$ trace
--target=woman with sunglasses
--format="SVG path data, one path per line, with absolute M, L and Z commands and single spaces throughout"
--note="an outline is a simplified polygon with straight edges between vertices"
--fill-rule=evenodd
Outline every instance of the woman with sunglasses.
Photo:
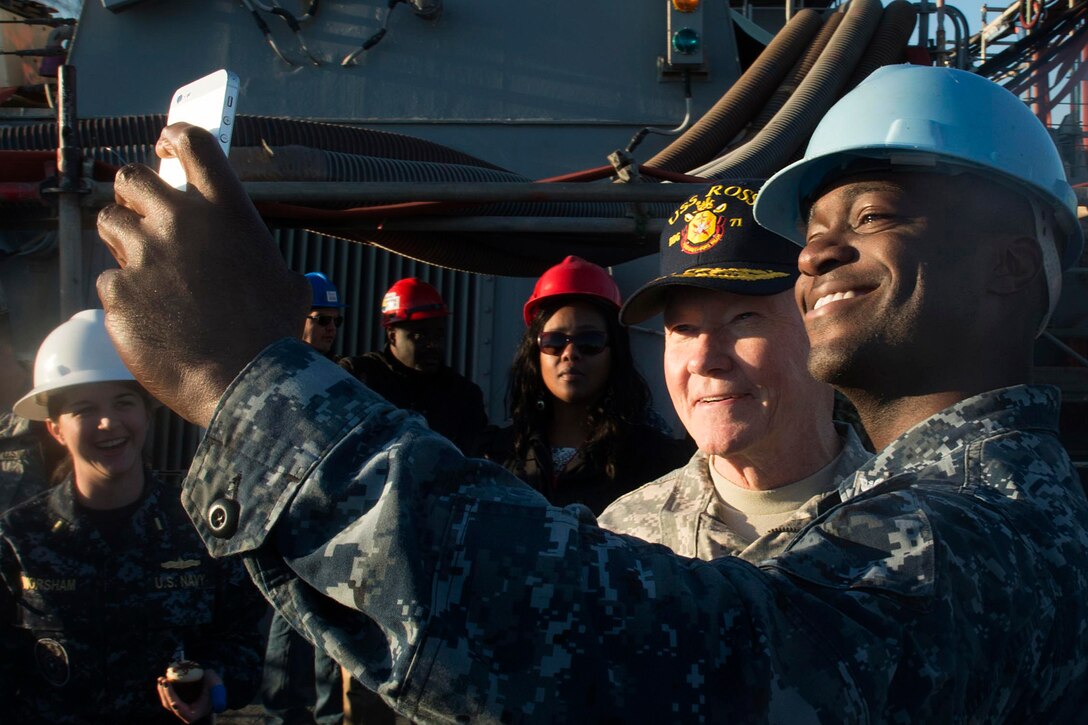
M 508 402 L 513 423 L 496 433 L 487 454 L 559 505 L 583 503 L 597 515 L 617 497 L 684 464 L 694 451 L 689 443 L 672 439 L 648 423 L 653 417 L 649 387 L 634 366 L 627 330 L 619 324 L 620 291 L 605 269 L 572 255 L 543 274 L 523 310 L 527 327 L 510 371 Z
M 34 388 L 14 405 L 16 415 L 41 422 L 68 454 L 58 484 L 0 516 L 0 723 L 150 723 L 211 722 L 211 712 L 247 704 L 259 682 L 262 638 L 258 625 L 266 608 L 239 561 L 211 558 L 181 504 L 178 493 L 144 466 L 142 452 L 152 414 L 152 400 L 123 365 L 106 332 L 102 310 L 84 310 L 54 330 L 40 346 L 34 369 Z M 170 702 L 173 689 L 164 679 L 171 662 L 191 659 L 202 665 L 203 679 L 193 704 Z

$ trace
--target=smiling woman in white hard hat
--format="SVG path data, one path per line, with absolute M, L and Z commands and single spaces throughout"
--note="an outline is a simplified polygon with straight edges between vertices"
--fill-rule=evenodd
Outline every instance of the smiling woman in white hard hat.
M 129 505 L 140 497 L 145 482 L 141 455 L 151 415 L 153 403 L 121 362 L 101 324 L 102 311 L 87 309 L 56 329 L 42 343 L 35 361 L 34 389 L 17 401 L 12 410 L 21 417 L 44 422 L 49 432 L 68 452 L 69 458 L 62 466 L 62 471 L 75 471 L 74 481 L 80 503 L 93 511 Z
M 173 491 L 144 466 L 142 454 L 154 403 L 121 362 L 107 334 L 102 310 L 85 310 L 55 329 L 42 343 L 35 362 L 34 388 L 14 405 L 14 413 L 30 420 L 44 420 L 50 434 L 67 450 L 69 458 L 56 486 L 0 516 L 0 722 L 193 722 L 228 705 L 241 706 L 252 696 L 261 667 L 257 625 L 264 608 L 240 566 L 208 557 Z M 172 661 L 194 659 L 204 667 L 204 689 L 191 705 L 177 705 L 163 678 Z

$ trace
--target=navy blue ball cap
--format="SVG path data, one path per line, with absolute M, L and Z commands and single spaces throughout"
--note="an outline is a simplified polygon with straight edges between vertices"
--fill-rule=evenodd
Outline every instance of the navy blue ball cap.
M 800 248 L 784 238 L 759 226 L 753 217 L 753 207 L 763 180 L 723 180 L 682 203 L 669 218 L 660 240 L 660 276 L 646 284 L 631 296 L 621 310 L 620 319 L 625 324 L 636 324 L 662 312 L 668 287 L 686 286 L 747 295 L 771 295 L 791 289 L 799 275 L 797 265 Z

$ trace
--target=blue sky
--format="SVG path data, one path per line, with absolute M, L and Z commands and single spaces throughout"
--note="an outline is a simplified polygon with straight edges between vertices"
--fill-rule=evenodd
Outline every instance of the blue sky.
M 81 5 L 81 0 L 38 0 L 44 5 L 54 8 L 58 10 L 58 16 L 63 17 L 77 17 L 78 10 Z
M 947 3 L 956 7 L 963 12 L 967 19 L 970 30 L 972 34 L 981 29 L 982 25 L 980 17 L 980 10 L 983 3 L 981 0 L 964 0 L 955 2 Z M 991 8 L 1003 9 L 1009 6 L 1007 3 L 999 2 L 991 2 L 986 4 Z M 990 20 L 997 16 L 995 13 L 989 15 Z
M 982 0 L 961 0 L 952 2 L 946 2 L 946 6 L 950 5 L 960 10 L 967 20 L 970 35 L 979 31 L 983 25 L 981 13 Z M 933 40 L 936 36 L 936 14 L 929 14 L 928 37 Z M 951 42 L 954 36 L 954 29 L 951 19 L 945 19 L 945 27 L 946 39 Z M 991 8 L 999 8 L 1003 10 L 1007 5 L 992 2 L 987 5 Z M 998 13 L 990 13 L 988 17 L 991 21 Z M 886 4 L 891 0 L 881 0 Z M 913 42 L 917 42 L 917 32 Z M 931 0 L 931 5 L 936 5 Z

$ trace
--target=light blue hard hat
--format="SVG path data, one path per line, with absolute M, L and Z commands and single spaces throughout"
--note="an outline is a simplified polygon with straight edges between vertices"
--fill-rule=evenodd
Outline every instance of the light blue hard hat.
M 310 272 L 305 275 L 312 288 L 312 308 L 342 308 L 347 306 L 341 302 L 337 289 L 327 277 L 322 272 Z
M 759 224 L 801 245 L 806 244 L 802 206 L 818 190 L 861 159 L 886 161 L 894 168 L 973 171 L 1029 193 L 1029 198 L 1052 210 L 1063 239 L 1060 262 L 1062 268 L 1069 268 L 1079 259 L 1085 239 L 1077 218 L 1077 202 L 1054 143 L 1047 129 L 1015 95 L 975 73 L 947 68 L 898 65 L 881 67 L 829 109 L 812 136 L 803 159 L 788 166 L 770 178 L 761 190 L 753 212 Z

